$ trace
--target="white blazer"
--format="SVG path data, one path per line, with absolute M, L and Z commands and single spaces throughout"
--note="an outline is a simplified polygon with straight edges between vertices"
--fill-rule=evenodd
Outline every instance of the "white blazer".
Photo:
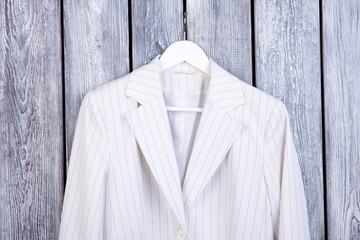
M 187 65 L 183 63 L 163 72 L 158 71 L 160 53 L 150 62 L 121 77 L 96 88 L 85 95 L 79 111 L 70 158 L 60 226 L 59 239 L 258 239 L 310 239 L 307 209 L 301 172 L 291 133 L 288 113 L 284 104 L 279 100 L 240 80 L 211 60 L 211 77 L 206 75 L 194 68 L 176 70 Z M 204 107 L 202 112 L 171 112 L 166 110 L 166 106 L 179 106 Z

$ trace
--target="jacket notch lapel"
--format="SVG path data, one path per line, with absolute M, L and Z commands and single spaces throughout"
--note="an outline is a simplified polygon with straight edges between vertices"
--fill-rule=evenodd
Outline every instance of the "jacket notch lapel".
M 182 227 L 186 231 L 187 227 L 183 205 L 179 173 L 171 133 L 169 121 L 166 112 L 166 107 L 163 99 L 160 94 L 161 92 L 155 65 L 151 63 L 134 70 L 131 74 L 124 94 L 142 104 L 141 105 L 129 111 L 126 116 L 127 120 L 152 173 L 165 197 Z
M 203 111 L 204 117 L 199 124 L 199 130 L 195 138 L 193 149 L 190 156 L 189 163 L 186 173 L 183 186 L 183 196 L 184 210 L 187 211 L 198 195 L 203 189 L 212 177 L 220 165 L 232 144 L 242 129 L 242 125 L 227 112 L 222 108 L 215 105 L 207 104 L 207 110 Z
M 239 107 L 245 103 L 245 98 L 243 88 L 240 80 L 212 61 L 212 73 L 204 107 L 194 141 L 193 148 L 190 157 L 184 181 L 182 188 L 184 208 L 185 212 L 189 209 L 191 205 L 212 177 L 222 162 L 226 157 L 226 155 L 232 144 L 241 132 L 242 126 L 239 115 L 236 111 Z
M 212 177 L 223 160 L 232 144 L 241 131 L 242 125 L 235 111 L 241 105 L 245 103 L 245 98 L 242 84 L 240 80 L 218 65 L 211 58 L 211 75 L 201 116 L 190 155 L 189 162 L 185 175 L 183 186 L 181 186 L 179 174 L 170 126 L 160 80 L 158 61 L 159 54 L 149 63 L 135 70 L 130 74 L 130 78 L 125 91 L 125 95 L 139 102 L 140 106 L 128 112 L 127 119 L 136 139 L 155 178 L 183 228 L 186 232 L 187 226 L 185 213 Z

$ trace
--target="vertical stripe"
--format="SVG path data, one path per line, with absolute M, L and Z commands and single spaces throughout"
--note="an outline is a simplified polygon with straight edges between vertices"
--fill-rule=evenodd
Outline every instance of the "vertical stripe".
M 131 173 L 128 161 L 124 161 L 126 166 L 125 170 L 123 175 L 129 182 L 128 183 L 130 187 L 130 194 L 129 198 L 132 199 L 134 195 L 134 189 L 140 189 L 137 182 L 129 181 L 130 179 L 131 178 L 130 173 Z M 118 114 L 115 118 L 120 120 L 119 125 L 121 126 L 121 130 L 122 134 L 121 135 L 123 144 L 126 145 L 127 143 L 132 146 L 129 142 L 127 136 L 129 131 L 128 129 L 124 129 L 124 124 L 122 124 L 121 112 L 122 108 L 116 108 L 120 110 L 118 110 Z M 134 213 L 136 220 L 137 230 L 140 235 L 141 240 L 142 239 L 141 226 L 139 219 L 140 211 L 137 207 L 135 201 L 129 201 L 133 203 L 131 207 L 135 210 L 135 215 Z M 126 97 L 120 95 L 118 91 L 116 91 L 117 101 L 115 102 L 126 102 L 127 104 Z M 134 157 L 126 157 L 130 155 L 127 151 L 127 147 L 124 148 L 125 158 L 127 158 L 132 159 Z M 128 106 L 124 104 L 123 104 L 125 109 L 124 111 L 128 111 Z M 110 92 L 110 88 L 108 87 L 109 92 L 109 96 L 111 96 Z M 117 139 L 118 135 L 114 137 Z M 118 89 L 116 87 L 115 89 L 118 90 Z M 116 143 L 118 142 L 116 139 Z M 138 178 L 134 178 L 135 180 Z M 129 210 L 132 212 L 134 211 Z M 130 163 L 132 163 L 131 160 Z
M 127 222 L 129 223 L 131 232 L 131 236 L 134 237 L 134 232 L 132 220 L 130 213 L 132 205 L 132 201 L 126 209 L 121 209 L 121 211 L 125 211 L 127 215 Z M 126 202 L 129 202 L 126 200 L 130 197 L 127 194 L 125 186 L 125 178 L 127 174 L 125 170 L 124 173 L 120 174 L 121 178 L 122 190 L 122 195 L 123 195 Z M 114 113 L 115 109 L 113 105 L 114 103 L 113 99 L 111 97 L 112 95 L 109 91 L 108 93 L 110 97 L 111 105 L 111 111 L 113 131 L 116 132 L 115 127 L 116 126 L 115 121 L 115 117 Z M 115 136 L 115 140 L 116 148 L 115 146 L 116 151 L 116 155 L 118 159 L 120 159 L 119 146 L 118 140 L 117 136 Z M 126 150 L 123 152 L 125 160 L 128 156 L 126 149 L 127 148 L 123 148 Z M 121 119 L 122 118 L 118 119 L 120 122 L 119 126 L 123 126 Z M 118 189 L 116 181 L 114 181 L 116 188 Z M 120 172 L 122 172 L 122 169 L 120 169 Z

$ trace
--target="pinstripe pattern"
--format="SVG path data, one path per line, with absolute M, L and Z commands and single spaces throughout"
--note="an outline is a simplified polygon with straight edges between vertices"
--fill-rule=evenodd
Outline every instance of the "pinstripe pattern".
M 289 124 L 289 118 L 285 105 L 279 100 L 241 81 L 211 60 L 211 76 L 202 75 L 197 69 L 187 68 L 185 62 L 171 69 L 181 72 L 158 72 L 158 55 L 149 63 L 120 78 L 103 85 L 85 95 L 79 112 L 70 159 L 60 230 L 60 239 L 175 239 L 181 230 L 191 239 L 309 239 L 309 229 L 303 183 Z M 166 111 L 166 106 L 186 103 L 184 96 L 191 102 L 198 102 L 203 109 L 202 113 L 172 113 Z

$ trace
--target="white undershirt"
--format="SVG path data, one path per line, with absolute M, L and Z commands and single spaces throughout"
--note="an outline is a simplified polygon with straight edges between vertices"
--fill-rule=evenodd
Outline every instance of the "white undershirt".
M 204 97 L 209 81 L 209 76 L 185 62 L 183 62 L 163 72 L 162 73 L 161 83 L 166 107 L 167 106 L 186 107 L 203 107 L 205 98 Z M 202 112 L 180 111 L 167 111 L 173 140 L 177 163 L 178 163 L 180 181 L 182 186 L 195 137 Z

